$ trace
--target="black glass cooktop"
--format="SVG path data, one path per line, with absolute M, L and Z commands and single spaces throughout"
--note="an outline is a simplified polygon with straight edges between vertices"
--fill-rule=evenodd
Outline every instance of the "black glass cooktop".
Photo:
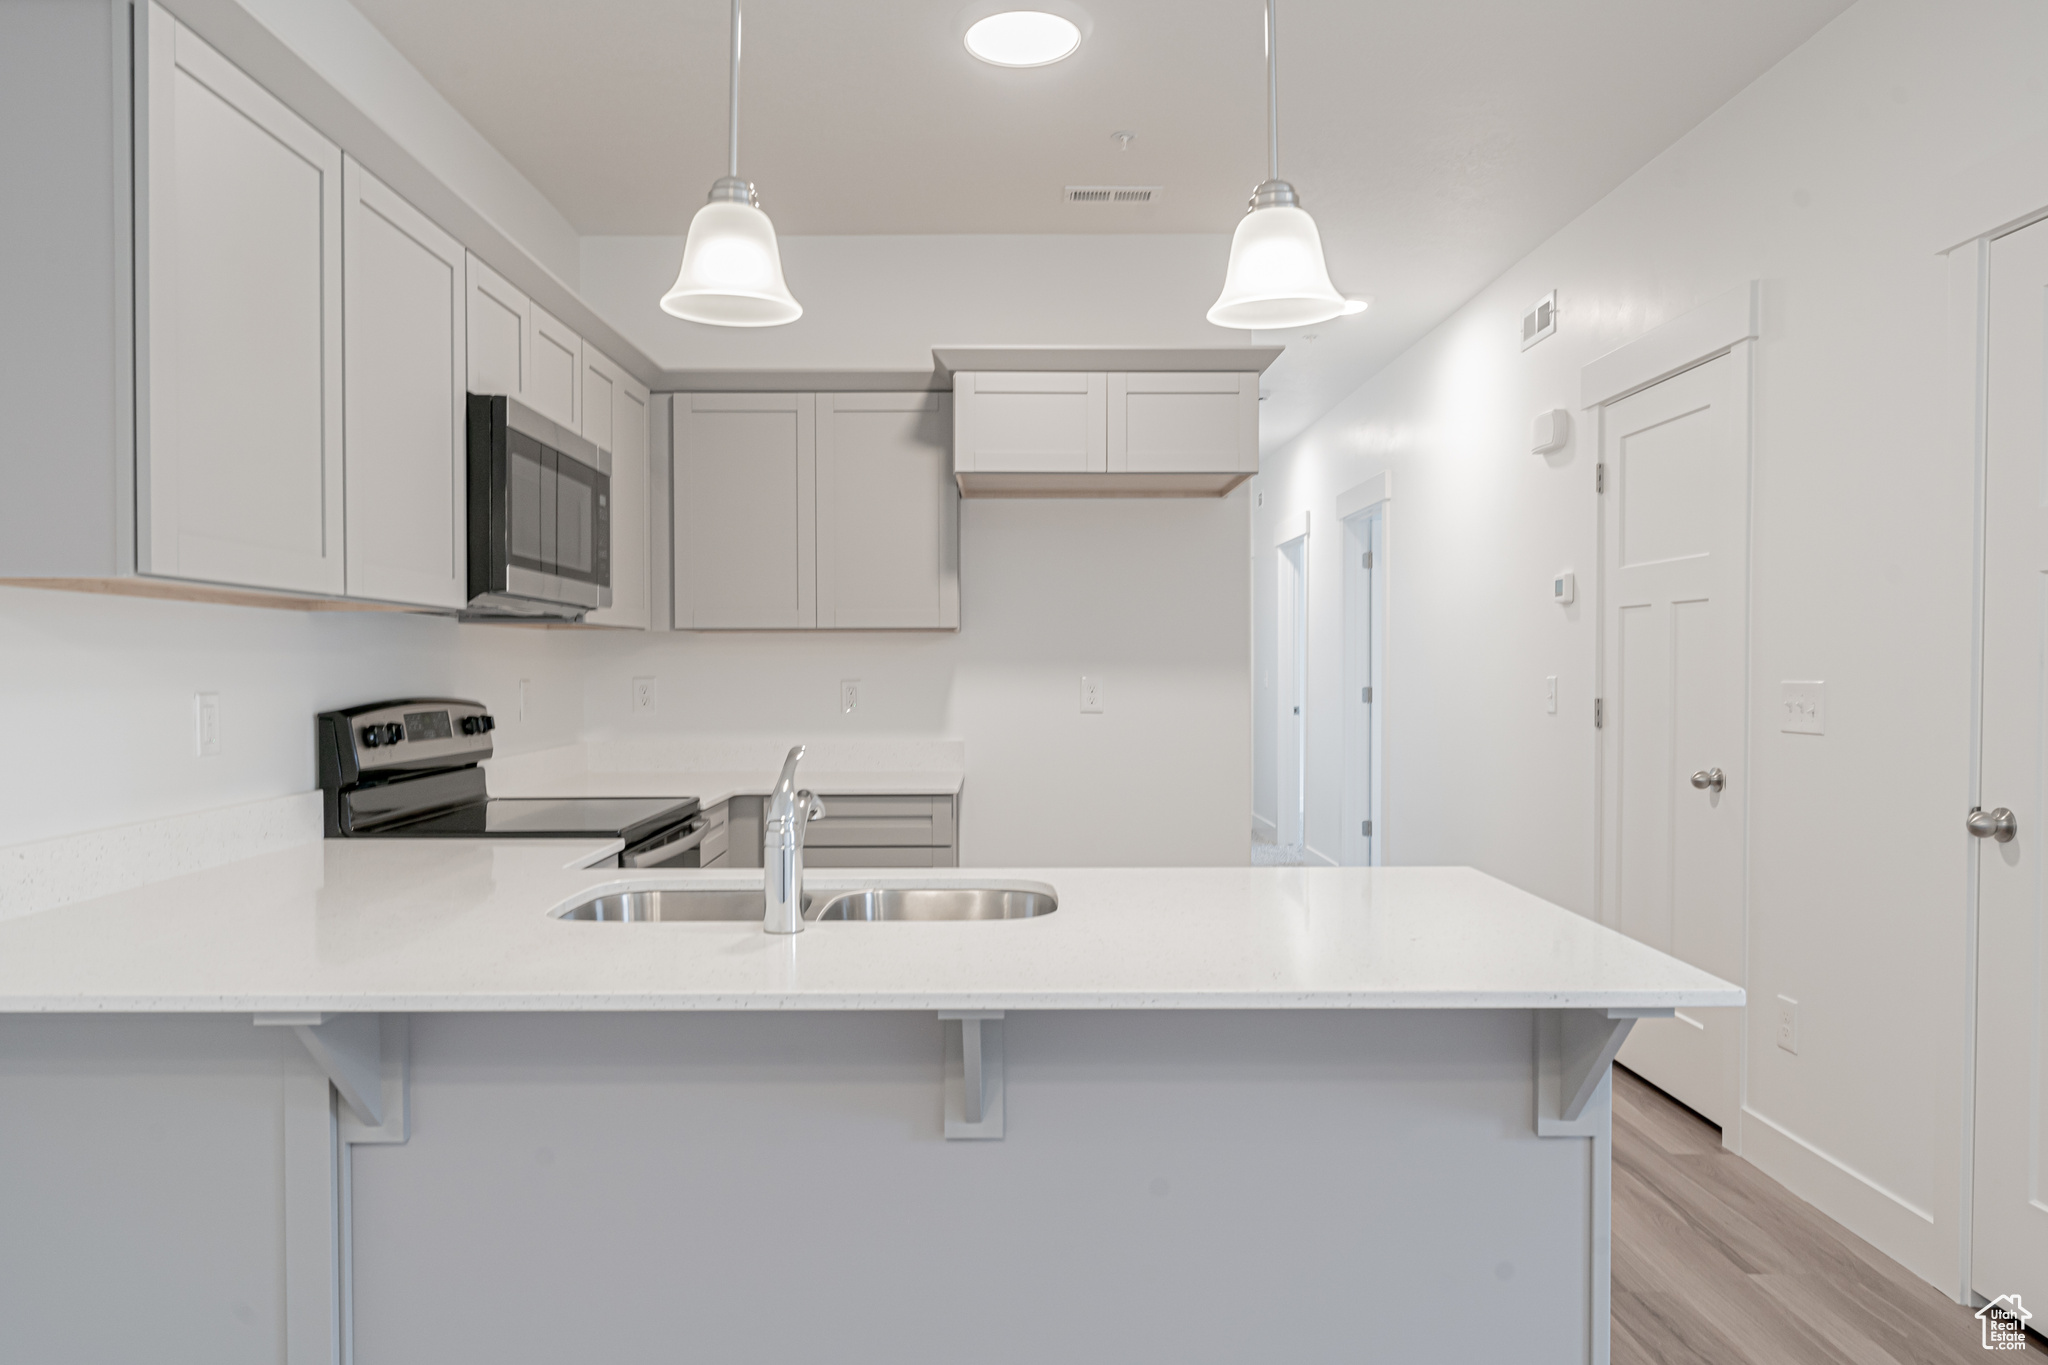
M 494 798 L 449 809 L 423 819 L 377 831 L 386 836 L 435 837 L 560 837 L 615 836 L 632 841 L 684 821 L 697 812 L 700 803 L 695 799 L 586 797 L 582 798 Z

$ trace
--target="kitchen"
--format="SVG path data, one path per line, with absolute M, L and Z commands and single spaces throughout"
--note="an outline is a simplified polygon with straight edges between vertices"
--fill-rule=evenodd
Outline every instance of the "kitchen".
M 1657 1081 L 1656 1040 L 1690 1016 L 1734 1058 L 1718 1143 L 1887 1257 L 1952 1312 L 2032 1287 L 1988 1236 L 1995 1030 L 1980 1029 L 1978 898 L 2025 859 L 2033 814 L 1988 762 L 1997 523 L 1980 531 L 1979 286 L 2048 200 L 2025 139 L 2045 111 L 2019 53 L 2043 35 L 2024 6 L 1760 5 L 1635 27 L 1583 5 L 1527 20 L 1475 5 L 1427 20 L 1317 6 L 1231 9 L 1170 68 L 1139 55 L 1175 18 L 1155 5 L 1074 11 L 1078 47 L 1038 67 L 977 60 L 965 10 L 748 6 L 743 84 L 727 6 L 538 8 L 493 26 L 464 4 L 37 1 L 8 9 L 7 208 L 9 441 L 0 536 L 0 625 L 19 730 L 0 800 L 0 982 L 8 1170 L 124 1171 L 125 1213 L 53 1178 L 6 1196 L 38 1232 L 5 1240 L 7 1311 L 50 1358 L 119 1358 L 134 1341 L 36 1286 L 85 1274 L 166 1305 L 159 1351 L 229 1358 L 433 1358 L 464 1350 L 430 1322 L 496 1323 L 490 1353 L 629 1355 L 686 1329 L 627 1295 L 533 1297 L 556 1253 L 640 1257 L 667 1235 L 589 1164 L 676 1160 L 652 1114 L 697 1096 L 702 1155 L 745 1171 L 726 1204 L 682 1178 L 637 1192 L 751 1257 L 904 1255 L 958 1300 L 913 1328 L 886 1320 L 918 1286 L 860 1274 L 812 1316 L 706 1261 L 688 1266 L 733 1312 L 725 1359 L 759 1311 L 853 1337 L 759 1339 L 763 1354 L 916 1354 L 1001 1320 L 992 1354 L 1036 1359 L 1121 1315 L 1104 1355 L 1217 1353 L 1412 1358 L 1441 1317 L 1545 1323 L 1530 1358 L 1608 1359 L 1597 1133 L 1544 1137 L 1532 1046 L 1573 1079 L 1547 1124 L 1602 1111 L 1609 1045 Z M 1732 962 L 1696 954 L 1616 903 L 1613 744 L 1592 708 L 1618 696 L 1598 468 L 1611 417 L 1667 372 L 1715 354 L 1754 375 L 1734 741 L 1678 772 L 1726 775 L 1675 794 L 1747 823 L 1727 894 L 1745 934 Z M 584 842 L 325 839 L 313 716 L 437 698 L 489 714 L 491 797 L 689 799 L 724 811 L 724 865 L 568 872 L 620 850 Z M 586 624 L 470 620 L 468 393 L 513 400 L 609 460 L 611 596 Z M 556 921 L 612 885 L 757 892 L 771 796 L 791 747 L 822 806 L 808 888 L 1051 889 L 1056 912 L 987 925 Z M 1384 1154 L 1440 1211 L 1386 1212 L 1377 1237 L 1319 1242 L 1306 1189 L 1267 1193 L 1192 1136 L 1267 1096 L 1275 1122 L 1231 1134 L 1253 1169 L 1326 1162 L 1340 1200 L 1386 1197 L 1314 1113 L 1520 1116 L 1452 1160 L 1389 1136 Z M 1279 58 L 1280 159 L 1359 314 L 1261 333 L 1207 322 L 1268 163 L 1268 51 Z M 740 149 L 802 318 L 745 329 L 664 313 L 705 188 L 728 170 L 735 89 Z M 1031 1309 L 978 1292 L 887 1210 L 940 1211 L 951 1166 L 991 1275 L 1072 1255 L 1079 1234 L 1187 1266 L 1187 1295 L 1103 1304 L 1077 1261 Z M 1379 647 L 1351 674 L 1349 536 L 1375 516 Z M 1143 1209 L 1195 1199 L 1192 1224 L 1124 1222 L 1079 1174 L 1122 1151 Z M 972 425 L 982 400 L 998 404 L 1073 468 L 1017 470 Z M 1133 413 L 1252 412 L 1182 423 L 1181 465 L 1133 473 Z M 1365 1284 L 1379 1334 L 1294 1298 L 1323 1262 Z M 794 1134 L 826 1133 L 901 1170 L 864 1193 Z M 1462 933 L 1464 979 L 1397 953 L 1397 925 Z M 297 317 L 302 354 L 242 330 L 193 337 L 237 307 Z M 972 1058 L 1003 1136 L 947 1138 Z M 843 854 L 860 801 L 908 800 L 926 813 Z M 1835 702 L 1818 734 L 1779 726 L 1780 691 L 1797 683 Z M 1394 1071 L 1484 1069 L 1464 1112 Z M 1540 927 L 1616 958 L 1614 980 L 1517 938 Z M 1252 1244 L 1304 1278 L 1225 1295 Z M 1424 117 L 1496 161 L 1416 159 Z M 318 269 L 252 296 L 210 286 L 309 259 Z M 1978 800 L 2018 811 L 2015 841 L 1964 828 Z M 1485 1210 L 1473 1170 L 1529 1162 Z M 431 372 L 439 476 L 416 463 Z M 1519 92 L 1525 133 L 1487 122 L 1500 88 Z M 1053 1143 L 1047 1186 L 1002 1172 Z M 1376 688 L 1362 762 L 1347 705 Z M 727 1104 L 709 1078 L 746 1072 L 756 1098 Z M 1530 419 L 1559 409 L 1563 441 L 1544 452 Z M 1310 867 L 1250 870 L 1256 841 Z M 796 1163 L 801 1194 L 748 1209 Z M 1122 186 L 1156 198 L 1102 203 L 1061 194 Z M 898 1114 L 904 1150 L 854 1119 Z M 1552 330 L 1527 341 L 1522 317 L 1547 296 Z M 465 1153 L 500 1177 L 463 1187 Z

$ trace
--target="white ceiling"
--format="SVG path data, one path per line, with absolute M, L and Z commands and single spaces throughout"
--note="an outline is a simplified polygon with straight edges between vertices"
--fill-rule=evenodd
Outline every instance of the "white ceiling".
M 1276 366 L 1268 428 L 1297 429 L 1847 7 L 1849 0 L 1281 0 L 1282 170 L 1318 220 L 1338 288 L 1376 298 L 1365 317 L 1330 326 Z M 1228 233 L 1265 168 L 1263 11 L 1259 0 L 1085 0 L 1090 33 L 1076 56 L 1048 68 L 1005 70 L 969 58 L 959 40 L 970 18 L 1009 5 L 939 0 L 749 0 L 746 17 L 740 164 L 782 234 Z M 706 0 L 354 0 L 405 56 L 586 235 L 679 234 L 725 165 L 727 4 Z M 1146 206 L 1066 205 L 1066 184 L 1160 184 L 1160 202 Z M 1138 135 L 1126 153 L 1109 136 L 1119 129 Z

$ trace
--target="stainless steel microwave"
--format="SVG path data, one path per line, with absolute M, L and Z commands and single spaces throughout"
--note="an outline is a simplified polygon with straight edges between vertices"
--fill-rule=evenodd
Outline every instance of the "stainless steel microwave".
M 587 440 L 507 396 L 470 394 L 467 409 L 468 567 L 469 618 L 526 617 L 578 620 L 589 610 L 611 605 L 610 544 L 610 455 Z

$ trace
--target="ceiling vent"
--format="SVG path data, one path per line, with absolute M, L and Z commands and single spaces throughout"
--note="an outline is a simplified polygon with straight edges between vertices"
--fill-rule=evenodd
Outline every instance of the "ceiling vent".
M 1155 203 L 1162 191 L 1162 186 L 1076 186 L 1070 185 L 1065 188 L 1065 201 L 1071 203 Z

